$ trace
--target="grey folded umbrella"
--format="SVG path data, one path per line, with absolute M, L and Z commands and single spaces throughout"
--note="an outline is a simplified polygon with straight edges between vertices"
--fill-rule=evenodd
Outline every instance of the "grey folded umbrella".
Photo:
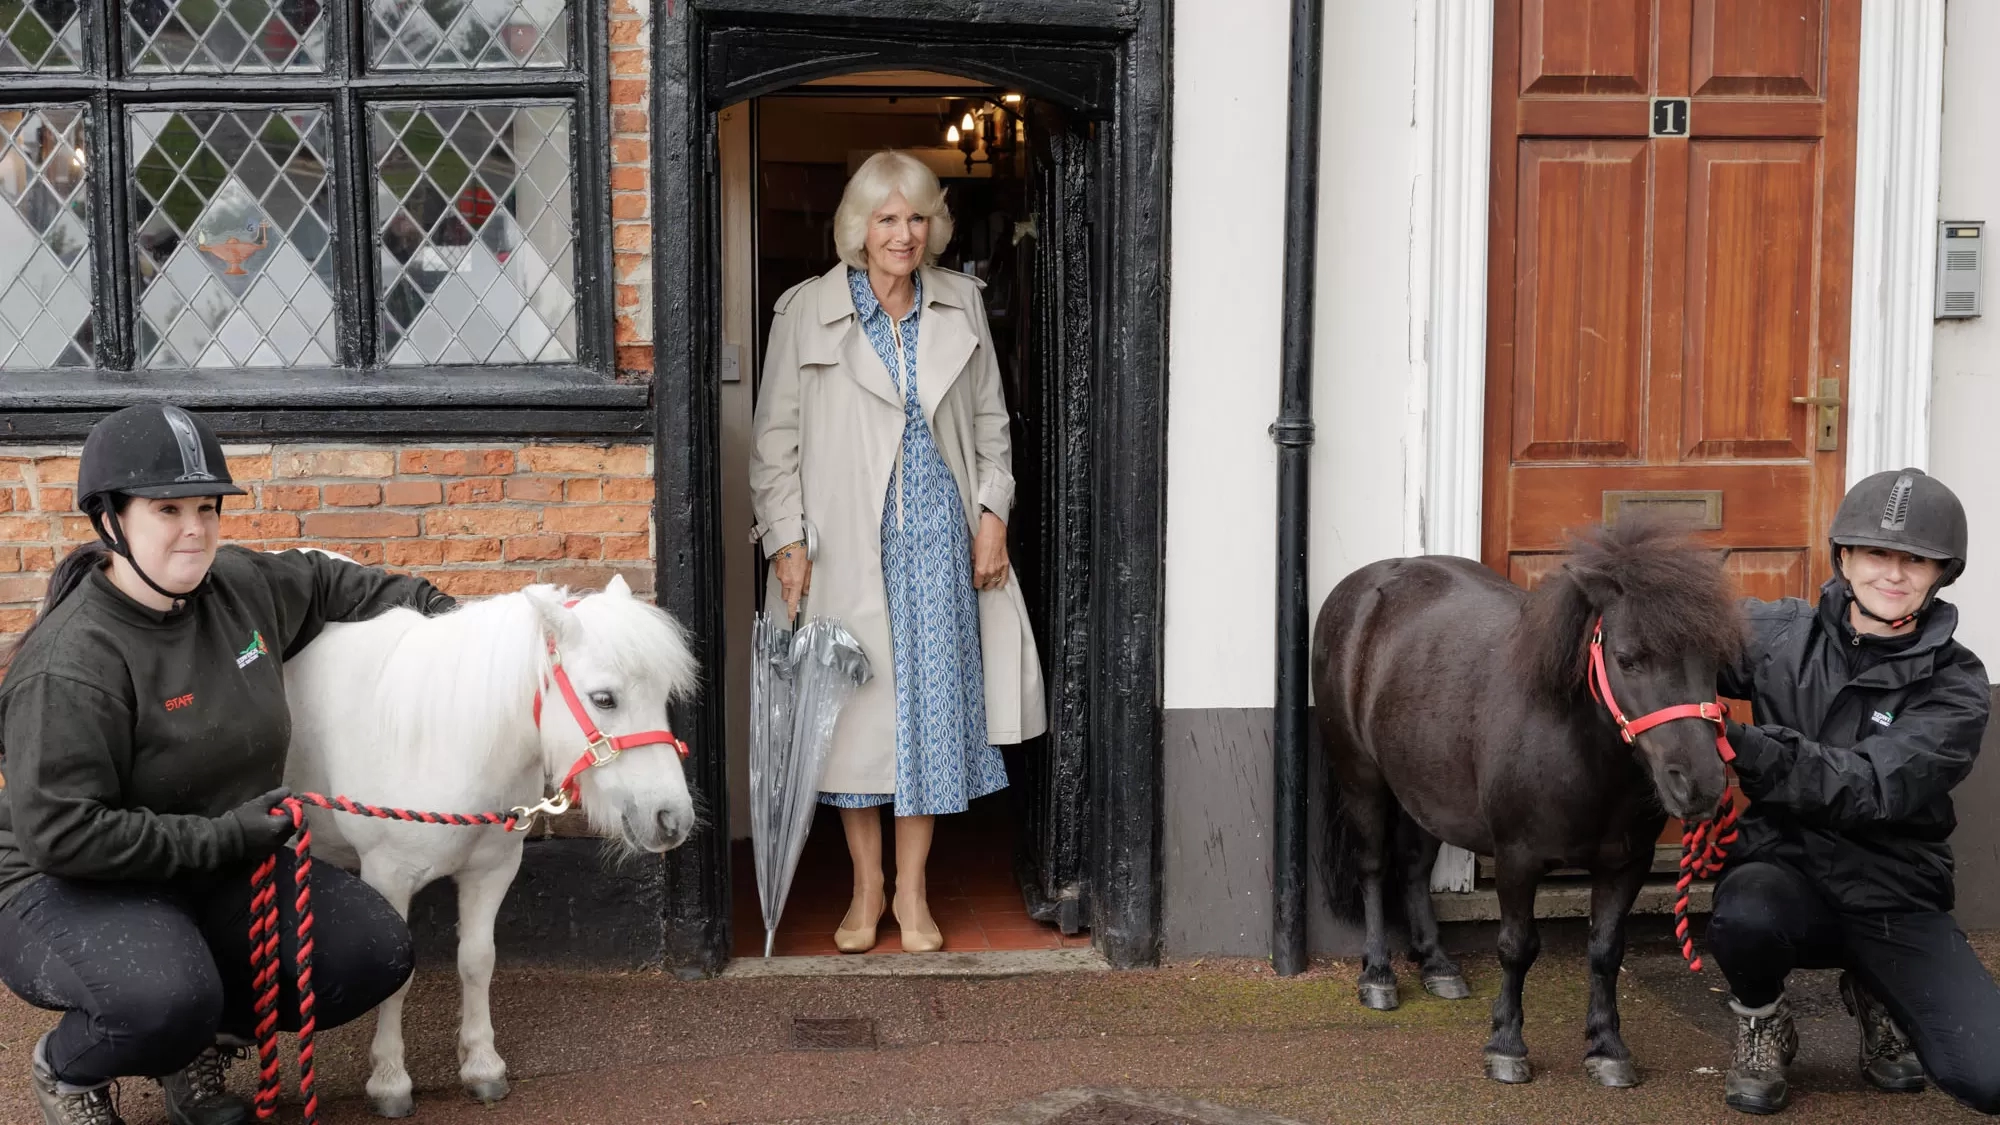
M 812 820 L 821 776 L 840 710 L 872 673 L 861 645 L 840 622 L 815 617 L 794 628 L 761 611 L 753 622 L 749 777 L 752 838 L 762 915 L 766 930 L 765 957 L 771 956 L 779 921 Z

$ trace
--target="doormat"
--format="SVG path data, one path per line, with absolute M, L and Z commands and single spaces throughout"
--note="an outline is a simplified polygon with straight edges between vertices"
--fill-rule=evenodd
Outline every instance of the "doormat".
M 1169 1094 L 1121 1088 L 1086 1088 L 1055 1091 L 991 1116 L 975 1119 L 982 1125 L 1302 1125 L 1296 1121 L 1259 1110 L 1226 1106 Z

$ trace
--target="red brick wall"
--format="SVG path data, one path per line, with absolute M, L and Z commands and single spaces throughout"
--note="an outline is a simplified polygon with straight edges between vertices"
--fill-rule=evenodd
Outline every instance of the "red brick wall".
M 653 371 L 650 284 L 651 233 L 649 203 L 649 90 L 650 24 L 646 0 L 611 0 L 609 30 L 612 167 L 611 176 L 614 261 L 617 367 L 625 375 L 649 374 Z
M 477 596 L 511 591 L 537 581 L 597 589 L 620 573 L 643 595 L 653 591 L 651 447 L 647 444 L 514 444 L 288 445 L 231 448 L 231 474 L 251 495 L 227 501 L 222 527 L 223 539 L 259 550 L 317 545 L 365 562 L 424 576 L 454 595 Z M 58 553 L 95 535 L 74 506 L 75 450 L 0 453 L 0 643 L 31 621 Z

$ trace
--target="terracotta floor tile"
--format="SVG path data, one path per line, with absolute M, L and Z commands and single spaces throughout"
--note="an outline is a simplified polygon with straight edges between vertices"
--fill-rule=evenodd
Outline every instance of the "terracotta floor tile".
M 1039 923 L 1026 915 L 980 915 L 980 928 L 989 933 L 1046 933 L 1053 936 L 1057 929 L 1046 923 Z
M 963 900 L 976 911 L 1026 916 L 1023 902 L 1019 890 L 1013 890 L 1007 893 L 999 894 L 983 893 L 965 896 Z
M 1032 932 L 1026 931 L 987 931 L 985 936 L 988 947 L 994 950 L 1016 951 L 1023 950 L 1047 950 L 1061 948 L 1060 936 L 1051 931 Z

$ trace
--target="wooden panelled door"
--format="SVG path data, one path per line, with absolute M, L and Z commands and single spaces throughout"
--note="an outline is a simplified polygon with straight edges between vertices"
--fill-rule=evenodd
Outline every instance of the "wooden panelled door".
M 1645 505 L 1663 505 L 1696 521 L 1710 542 L 1732 548 L 1729 565 L 1747 595 L 1809 597 L 1828 573 L 1824 534 L 1841 495 L 1851 264 L 1856 98 L 1861 0 L 1497 0 L 1483 556 L 1487 564 L 1528 586 L 1558 563 L 1566 530 Z

